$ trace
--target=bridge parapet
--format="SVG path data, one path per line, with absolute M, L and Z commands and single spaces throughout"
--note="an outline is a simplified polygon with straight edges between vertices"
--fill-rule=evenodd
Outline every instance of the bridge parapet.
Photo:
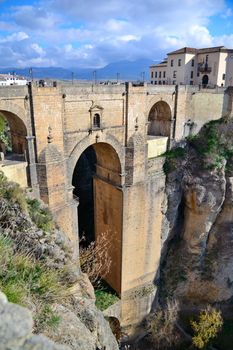
M 0 86 L 0 98 L 15 98 L 24 97 L 27 95 L 28 91 L 28 90 L 27 86 Z

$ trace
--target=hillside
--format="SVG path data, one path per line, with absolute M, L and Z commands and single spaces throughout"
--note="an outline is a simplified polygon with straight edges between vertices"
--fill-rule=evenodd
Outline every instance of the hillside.
M 4 294 L 0 294 L 0 309 L 6 316 L 0 319 L 1 350 L 5 350 L 13 347 L 14 350 L 21 349 L 54 349 L 96 350 L 97 347 L 111 350 L 118 349 L 118 345 L 104 316 L 95 306 L 95 297 L 93 287 L 85 274 L 80 273 L 78 263 L 73 260 L 72 248 L 68 239 L 56 226 L 49 210 L 38 201 L 29 197 L 17 184 L 11 183 L 0 172 L 0 289 Z M 58 347 L 43 337 L 46 336 L 56 342 L 64 345 L 64 347 Z M 42 336 L 36 336 L 32 334 L 42 334 Z
M 71 67 L 67 68 L 59 67 L 32 67 L 33 75 L 33 79 L 44 79 L 46 78 L 51 79 L 72 80 L 72 71 L 73 73 L 73 78 L 80 80 L 93 80 L 93 71 L 96 71 L 96 80 L 102 80 L 100 79 L 106 80 L 110 79 L 115 80 L 117 79 L 117 73 L 119 73 L 118 77 L 120 81 L 121 80 L 143 80 L 142 72 L 145 72 L 145 80 L 149 79 L 149 66 L 153 63 L 152 61 L 143 59 L 144 60 L 130 61 L 122 61 L 116 62 L 109 64 L 102 68 L 97 69 L 93 68 Z M 10 73 L 14 72 L 18 75 L 29 76 L 29 67 L 24 68 L 10 67 L 5 68 L 0 68 L 0 73 Z

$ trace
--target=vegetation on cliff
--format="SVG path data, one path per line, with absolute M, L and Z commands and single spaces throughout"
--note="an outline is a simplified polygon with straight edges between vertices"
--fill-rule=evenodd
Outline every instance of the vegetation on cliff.
M 17 184 L 8 181 L 0 171 L 0 290 L 4 292 L 10 302 L 25 306 L 32 311 L 34 322 L 34 332 L 43 334 L 59 343 L 69 345 L 71 349 L 80 350 L 94 350 L 98 347 L 104 347 L 117 350 L 118 346 L 107 322 L 100 311 L 96 309 L 94 291 L 86 275 L 80 273 L 78 264 L 73 259 L 73 253 L 71 244 L 66 236 L 58 229 L 48 208 L 36 199 L 29 198 Z

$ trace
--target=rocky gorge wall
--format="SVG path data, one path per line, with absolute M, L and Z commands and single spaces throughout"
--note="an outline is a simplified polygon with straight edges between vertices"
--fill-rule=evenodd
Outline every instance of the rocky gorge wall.
M 233 258 L 232 254 L 233 244 L 233 143 L 232 139 L 233 123 L 232 119 L 223 118 L 216 121 L 207 123 L 201 130 L 198 135 L 189 137 L 186 144 L 171 151 L 165 164 L 165 170 L 167 174 L 166 193 L 166 200 L 164 204 L 165 217 L 163 223 L 162 237 L 164 244 L 162 256 L 160 284 L 160 301 L 168 297 L 178 299 L 184 304 L 219 303 L 230 303 L 233 296 Z

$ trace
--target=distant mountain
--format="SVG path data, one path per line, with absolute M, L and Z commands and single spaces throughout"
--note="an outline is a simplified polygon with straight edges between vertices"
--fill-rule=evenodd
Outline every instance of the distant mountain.
M 109 80 L 115 79 L 124 80 L 143 80 L 143 76 L 146 81 L 149 77 L 149 66 L 153 63 L 152 60 L 144 59 L 133 61 L 121 61 L 109 64 L 102 68 L 98 69 L 89 68 L 85 69 L 77 67 L 66 68 L 58 67 L 32 67 L 33 78 L 38 79 L 57 79 L 72 80 L 72 72 L 73 74 L 73 79 L 93 80 L 96 75 L 96 80 Z M 13 72 L 18 75 L 29 76 L 29 68 L 23 68 L 9 67 L 7 68 L 0 68 L 0 73 L 11 73 Z

